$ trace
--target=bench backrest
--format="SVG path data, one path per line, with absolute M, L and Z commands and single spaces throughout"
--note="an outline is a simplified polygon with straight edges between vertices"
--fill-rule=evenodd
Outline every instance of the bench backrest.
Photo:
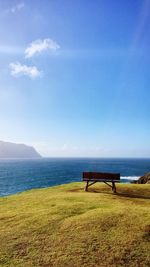
M 119 182 L 120 178 L 120 174 L 118 173 L 109 173 L 93 172 L 83 172 L 83 181 L 92 180 L 118 180 Z

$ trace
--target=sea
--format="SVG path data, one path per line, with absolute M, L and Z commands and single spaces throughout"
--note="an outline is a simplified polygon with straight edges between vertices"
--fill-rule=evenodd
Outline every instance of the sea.
M 136 180 L 145 173 L 150 172 L 150 159 L 118 158 L 113 159 L 111 158 L 46 158 L 41 158 L 43 159 L 29 160 L 0 160 L 0 197 L 5 196 L 21 192 L 27 190 L 35 188 L 42 188 L 49 187 L 72 182 L 78 182 L 82 180 L 82 172 L 86 171 L 105 172 L 109 172 L 120 173 L 121 177 L 121 182 L 125 183 L 129 183 L 133 180 Z

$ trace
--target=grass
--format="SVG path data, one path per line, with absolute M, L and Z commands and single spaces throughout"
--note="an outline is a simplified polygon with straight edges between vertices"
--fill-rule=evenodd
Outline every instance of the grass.
M 36 267 L 40 266 L 45 267 L 76 267 L 80 266 L 84 267 L 103 267 L 116 266 L 143 267 L 150 266 L 149 242 L 150 240 L 150 185 L 133 185 L 121 184 L 117 186 L 118 194 L 113 194 L 108 186 L 99 184 L 90 188 L 88 193 L 83 191 L 84 183 L 74 183 L 69 184 L 45 189 L 32 190 L 6 197 L 0 199 L 1 208 L 0 217 L 0 243 L 1 245 L 0 266 L 5 266 Z

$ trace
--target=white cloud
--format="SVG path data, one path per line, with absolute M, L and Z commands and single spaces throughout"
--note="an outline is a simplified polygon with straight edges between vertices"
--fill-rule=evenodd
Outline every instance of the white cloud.
M 64 151 L 68 149 L 69 148 L 69 144 L 68 143 L 64 143 L 60 149 L 60 150 Z
M 59 49 L 60 47 L 55 41 L 49 38 L 48 39 L 40 40 L 40 39 L 33 42 L 29 45 L 25 51 L 25 57 L 27 58 L 31 58 L 33 55 L 38 54 L 45 50 L 50 50 L 54 52 L 55 51 Z
M 12 7 L 11 9 L 10 7 L 10 12 L 12 13 L 16 13 L 15 12 L 20 10 L 21 9 L 25 7 L 23 6 L 25 6 L 23 2 L 22 2 L 18 4 L 17 5 Z
M 38 70 L 36 66 L 32 66 L 22 65 L 18 62 L 14 63 L 10 63 L 9 66 L 11 70 L 11 75 L 17 77 L 21 75 L 23 75 L 27 76 L 31 78 L 35 78 L 41 76 L 41 71 Z
M 17 13 L 15 12 L 22 10 L 20 9 L 24 8 L 25 5 L 24 2 L 21 2 L 17 4 L 16 5 L 11 7 L 5 11 L 6 14 L 11 13 Z

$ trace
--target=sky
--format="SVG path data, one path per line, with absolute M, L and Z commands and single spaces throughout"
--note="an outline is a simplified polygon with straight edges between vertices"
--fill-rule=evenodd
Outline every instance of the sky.
M 30 1 L 14 0 L 0 0 L 0 140 L 33 145 L 43 156 L 50 157 L 150 157 L 150 0 L 136 0 L 132 1 L 126 0 L 81 0 L 36 0 Z

